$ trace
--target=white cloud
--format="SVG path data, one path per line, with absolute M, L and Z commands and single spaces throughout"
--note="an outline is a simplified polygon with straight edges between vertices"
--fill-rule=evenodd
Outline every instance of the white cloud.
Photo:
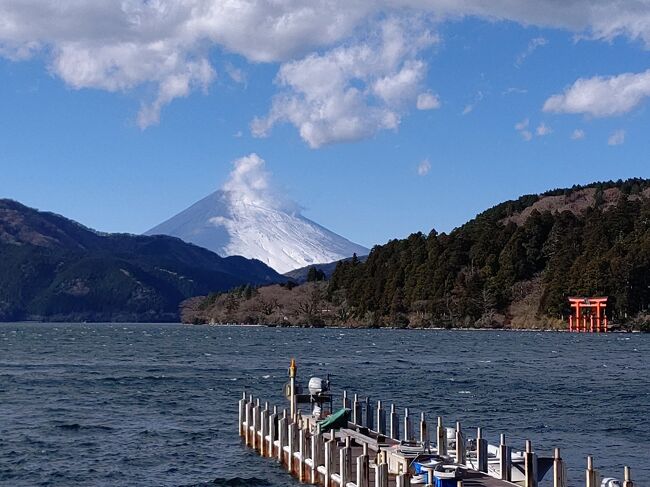
M 424 159 L 418 164 L 417 169 L 417 173 L 419 176 L 423 176 L 427 175 L 430 171 L 431 169 L 431 165 L 429 160 L 428 159 Z
M 230 63 L 226 63 L 225 70 L 228 75 L 235 83 L 242 84 L 246 84 L 247 80 L 246 73 L 240 68 L 236 67 Z
M 483 92 L 479 90 L 474 96 L 474 100 L 470 103 L 466 104 L 462 112 L 461 111 L 461 115 L 466 115 L 472 112 L 473 112 L 476 107 L 485 97 L 484 93 Z
M 650 11 L 646 0 L 625 1 L 597 0 L 492 0 L 273 0 L 185 0 L 181 2 L 168 0 L 1 0 L 0 5 L 0 56 L 16 61 L 36 57 L 43 59 L 52 73 L 74 89 L 93 89 L 150 93 L 143 100 L 138 122 L 143 127 L 157 122 L 162 108 L 173 100 L 208 88 L 217 76 L 211 61 L 214 50 L 240 55 L 248 62 L 284 63 L 278 78 L 282 91 L 266 119 L 272 126 L 274 114 L 298 126 L 304 138 L 317 144 L 370 136 L 378 130 L 395 128 L 407 105 L 417 98 L 426 66 L 417 54 L 423 47 L 411 48 L 389 40 L 377 41 L 377 25 L 388 18 L 410 15 L 412 19 L 435 19 L 439 22 L 471 16 L 492 20 L 507 20 L 523 24 L 566 29 L 584 37 L 609 40 L 619 36 L 642 41 L 650 48 Z M 309 94 L 290 84 L 295 80 L 282 71 L 290 67 L 306 69 L 317 60 L 330 62 L 344 72 L 343 88 L 320 97 L 309 98 Z M 352 55 L 355 50 L 361 69 L 358 73 L 350 66 L 343 66 L 332 57 Z M 643 88 L 640 95 L 625 96 L 635 104 L 648 93 Z M 372 73 L 367 59 L 379 60 L 382 65 Z M 409 25 L 398 37 L 413 39 Z M 230 69 L 230 75 L 236 82 L 242 75 Z M 388 46 L 396 47 L 395 53 L 379 52 Z M 339 106 L 343 100 L 352 104 L 348 110 Z M 295 105 L 289 118 L 286 104 Z M 323 111 L 323 117 L 315 116 L 315 110 Z
M 527 118 L 515 124 L 515 130 L 520 131 L 526 129 L 529 125 L 529 119 Z
M 528 118 L 526 118 L 521 121 L 515 124 L 514 128 L 521 136 L 525 141 L 530 141 L 533 136 L 532 132 L 529 130 L 529 126 L 530 122 Z
M 540 47 L 545 46 L 549 42 L 543 37 L 537 37 L 532 39 L 529 43 L 527 47 L 523 52 L 518 55 L 515 61 L 515 66 L 520 67 L 526 59 L 531 55 Z
M 266 169 L 266 162 L 254 152 L 231 162 L 233 167 L 227 180 L 223 185 L 221 189 L 229 193 L 231 200 L 240 201 L 247 204 L 286 210 L 292 212 L 299 212 L 299 206 L 287 197 L 273 185 L 271 175 Z
M 554 95 L 546 100 L 542 110 L 546 112 L 580 114 L 590 115 L 596 117 L 606 117 L 619 115 L 629 112 L 641 103 L 646 97 L 650 96 L 650 70 L 638 74 L 627 73 L 616 76 L 604 77 L 583 78 L 579 79 L 562 94 Z
M 510 87 L 501 93 L 503 94 L 501 95 L 520 94 L 526 94 L 529 90 L 515 87 Z
M 418 95 L 416 103 L 417 110 L 429 110 L 436 109 L 440 107 L 440 102 L 439 97 L 435 94 L 429 92 L 425 92 Z
M 624 130 L 617 130 L 611 134 L 608 139 L 608 145 L 613 146 L 620 145 L 624 143 L 625 141 L 625 136 L 626 134 Z
M 256 118 L 251 125 L 253 135 L 260 137 L 266 136 L 277 123 L 288 122 L 296 126 L 302 138 L 313 148 L 336 142 L 356 140 L 371 136 L 380 130 L 397 128 L 402 114 L 410 104 L 416 103 L 426 72 L 426 64 L 417 57 L 420 52 L 437 41 L 437 37 L 413 18 L 409 22 L 391 17 L 380 24 L 379 31 L 365 40 L 283 64 L 276 79 L 283 91 L 274 97 L 270 111 L 266 116 Z
M 551 134 L 553 131 L 551 127 L 546 124 L 546 123 L 542 122 L 537 126 L 536 130 L 536 134 L 539 136 L 545 136 Z
M 585 131 L 582 129 L 576 129 L 572 132 L 571 137 L 571 139 L 574 140 L 581 140 L 585 138 L 586 136 Z

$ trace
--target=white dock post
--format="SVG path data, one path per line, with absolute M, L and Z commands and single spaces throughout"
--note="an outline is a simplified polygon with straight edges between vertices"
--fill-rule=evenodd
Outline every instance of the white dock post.
M 464 438 L 462 434 L 461 425 L 460 421 L 456 421 L 456 431 L 455 435 L 456 443 L 456 462 L 462 465 L 466 465 L 466 452 Z
M 296 423 L 290 423 L 288 426 L 288 453 L 287 470 L 291 475 L 294 471 L 294 454 L 296 450 L 295 438 L 296 434 Z
M 399 415 L 397 412 L 394 404 L 391 404 L 390 417 L 390 437 L 396 440 L 399 440 Z
M 594 469 L 593 458 L 590 454 L 587 458 L 586 481 L 586 487 L 600 487 L 600 478 L 598 472 Z
M 365 403 L 365 425 L 369 430 L 373 430 L 374 428 L 374 417 L 372 409 L 372 405 L 369 397 L 367 397 Z
M 260 406 L 260 401 L 258 398 L 253 408 L 252 419 L 252 449 L 256 449 L 258 445 L 258 432 L 259 428 Z
M 487 441 L 482 435 L 482 428 L 478 427 L 477 430 L 477 458 L 478 470 L 481 472 L 487 473 L 488 469 Z M 531 485 L 526 487 L 532 487 Z
M 425 417 L 425 413 L 421 412 L 420 418 L 419 429 L 419 437 L 420 443 L 427 451 L 429 448 L 429 433 L 427 423 Z
M 243 392 L 242 399 L 239 400 L 238 407 L 239 405 L 238 415 L 239 435 L 244 437 L 244 426 L 243 426 L 245 419 L 246 398 L 246 394 L 247 393 Z
M 532 449 L 532 444 L 530 440 L 526 440 L 525 447 L 525 480 L 524 487 L 538 487 L 537 474 L 537 458 L 535 454 Z
M 388 463 L 383 462 L 376 466 L 375 475 L 375 487 L 388 487 Z
M 322 454 L 323 440 L 322 434 L 317 433 L 311 436 L 311 457 L 312 461 L 311 474 L 311 479 L 310 477 L 311 484 L 318 484 L 318 466 L 322 464 L 323 462 Z
M 284 446 L 286 442 L 287 428 L 287 410 L 284 408 L 283 415 L 278 422 L 278 449 L 277 456 L 278 460 L 281 465 L 284 463 Z
M 269 416 L 268 421 L 269 442 L 267 456 L 271 458 L 274 456 L 275 441 L 278 439 L 278 419 L 277 406 L 273 406 L 273 413 Z
M 362 426 L 362 410 L 361 405 L 358 399 L 358 395 L 354 394 L 353 406 L 352 411 L 352 421 L 355 425 Z
M 396 487 L 410 487 L 410 475 L 407 473 L 401 473 L 396 476 Z
M 356 487 L 369 487 L 369 457 L 367 451 L 367 445 L 368 444 L 364 443 L 363 453 L 357 458 L 357 470 Z
M 631 478 L 630 466 L 625 466 L 624 469 L 624 478 L 623 487 L 634 487 L 634 484 Z
M 306 442 L 307 441 L 306 434 L 306 430 L 299 426 L 298 432 L 299 438 L 299 444 L 298 448 L 299 452 L 298 467 L 299 468 L 298 473 L 299 481 L 304 483 L 305 471 Z
M 343 406 L 344 408 L 348 408 L 350 407 L 349 402 L 348 393 L 347 395 L 347 390 L 344 390 L 343 393 Z
M 268 419 L 270 414 L 268 402 L 265 402 L 265 406 L 261 413 L 260 424 L 260 432 L 261 436 L 260 443 L 260 455 L 263 457 L 267 456 L 267 450 L 268 446 L 267 440 L 269 420 Z
M 553 475 L 553 487 L 566 487 L 566 480 L 564 471 L 563 460 L 561 459 L 560 450 L 559 448 L 555 448 L 554 452 Z
M 249 400 L 246 405 L 246 411 L 245 413 L 246 421 L 245 442 L 247 446 L 251 446 L 251 437 L 252 419 L 253 401 L 253 396 L 249 396 Z
M 499 454 L 500 476 L 501 480 L 511 481 L 511 455 L 510 448 L 506 444 L 506 438 L 505 434 L 501 434 L 500 437 Z
M 335 435 L 334 431 L 331 431 L 332 437 L 329 441 L 325 442 L 325 478 L 324 487 L 332 487 L 333 483 L 331 477 L 332 473 L 334 473 L 334 459 L 336 455 L 336 442 Z
M 386 435 L 386 412 L 382 405 L 382 402 L 378 400 L 377 405 L 376 413 L 377 419 L 377 432 L 382 435 Z
M 412 428 L 411 421 L 408 408 L 405 408 L 404 419 L 404 429 L 403 436 L 405 441 L 408 441 L 412 439 Z
M 438 455 L 447 455 L 447 444 L 446 431 L 443 425 L 443 419 L 440 415 L 437 419 L 437 451 Z
M 340 480 L 341 478 L 340 486 L 343 487 L 347 486 L 347 483 L 351 481 L 352 467 L 352 450 L 350 441 L 350 437 L 346 437 L 346 442 L 345 447 L 340 450 Z

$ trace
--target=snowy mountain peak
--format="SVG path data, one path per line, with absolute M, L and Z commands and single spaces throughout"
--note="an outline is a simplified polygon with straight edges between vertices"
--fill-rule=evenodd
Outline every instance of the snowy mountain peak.
M 222 256 L 239 255 L 260 260 L 281 273 L 313 264 L 331 262 L 352 256 L 353 252 L 362 255 L 369 253 L 367 249 L 348 240 L 321 226 L 305 217 L 297 210 L 293 212 L 245 198 L 240 198 L 236 193 L 220 190 L 215 192 L 168 220 L 148 231 L 147 235 L 164 234 L 178 237 L 184 240 L 209 249 Z
M 213 251 L 222 256 L 239 255 L 260 260 L 281 273 L 313 264 L 334 262 L 356 254 L 365 256 L 369 250 L 342 237 L 303 216 L 298 205 L 284 196 L 281 192 L 273 190 L 269 173 L 265 169 L 265 161 L 254 153 L 233 162 L 233 168 L 227 181 L 221 189 L 204 198 L 175 216 L 150 230 L 146 234 L 163 234 L 175 236 Z

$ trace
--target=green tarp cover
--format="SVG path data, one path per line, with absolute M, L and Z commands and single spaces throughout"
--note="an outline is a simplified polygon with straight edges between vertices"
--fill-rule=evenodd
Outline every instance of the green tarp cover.
M 332 429 L 339 429 L 347 426 L 349 415 L 351 410 L 347 408 L 343 408 L 333 413 L 325 419 L 318 422 L 318 426 L 320 427 L 320 431 L 324 433 Z

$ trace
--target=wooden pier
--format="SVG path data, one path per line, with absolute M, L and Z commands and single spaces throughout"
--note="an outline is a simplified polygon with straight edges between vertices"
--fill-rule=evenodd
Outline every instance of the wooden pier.
M 526 441 L 525 451 L 514 453 L 502 434 L 495 454 L 488 454 L 488 444 L 480 427 L 471 443 L 473 447 L 468 451 L 465 433 L 457 421 L 451 438 L 440 417 L 433 432 L 434 442 L 430 438 L 430 432 L 424 413 L 419 416 L 417 438 L 412 414 L 406 409 L 401 419 L 393 404 L 387 410 L 380 401 L 374 406 L 367 398 L 361 401 L 356 394 L 352 399 L 344 391 L 341 404 L 343 420 L 328 431 L 322 431 L 323 422 L 311 415 L 303 415 L 298 408 L 299 400 L 310 396 L 298 394 L 295 382 L 296 369 L 293 361 L 287 393 L 290 408 L 279 408 L 245 393 L 239 401 L 239 434 L 247 446 L 253 448 L 262 456 L 277 460 L 287 471 L 301 482 L 326 487 L 409 487 L 418 483 L 427 487 L 447 486 L 460 487 L 538 487 L 539 478 L 538 469 L 549 470 L 552 487 L 567 487 L 566 470 L 559 449 L 555 449 L 553 457 L 538 458 L 530 441 Z M 601 478 L 590 455 L 585 473 L 585 487 L 634 487 L 629 467 L 625 466 L 623 482 Z M 414 471 L 414 461 L 423 455 L 435 458 L 459 472 L 455 479 L 438 479 L 433 466 L 420 463 L 420 472 Z M 520 477 L 512 478 L 512 471 Z M 512 468 L 515 462 L 520 466 Z

